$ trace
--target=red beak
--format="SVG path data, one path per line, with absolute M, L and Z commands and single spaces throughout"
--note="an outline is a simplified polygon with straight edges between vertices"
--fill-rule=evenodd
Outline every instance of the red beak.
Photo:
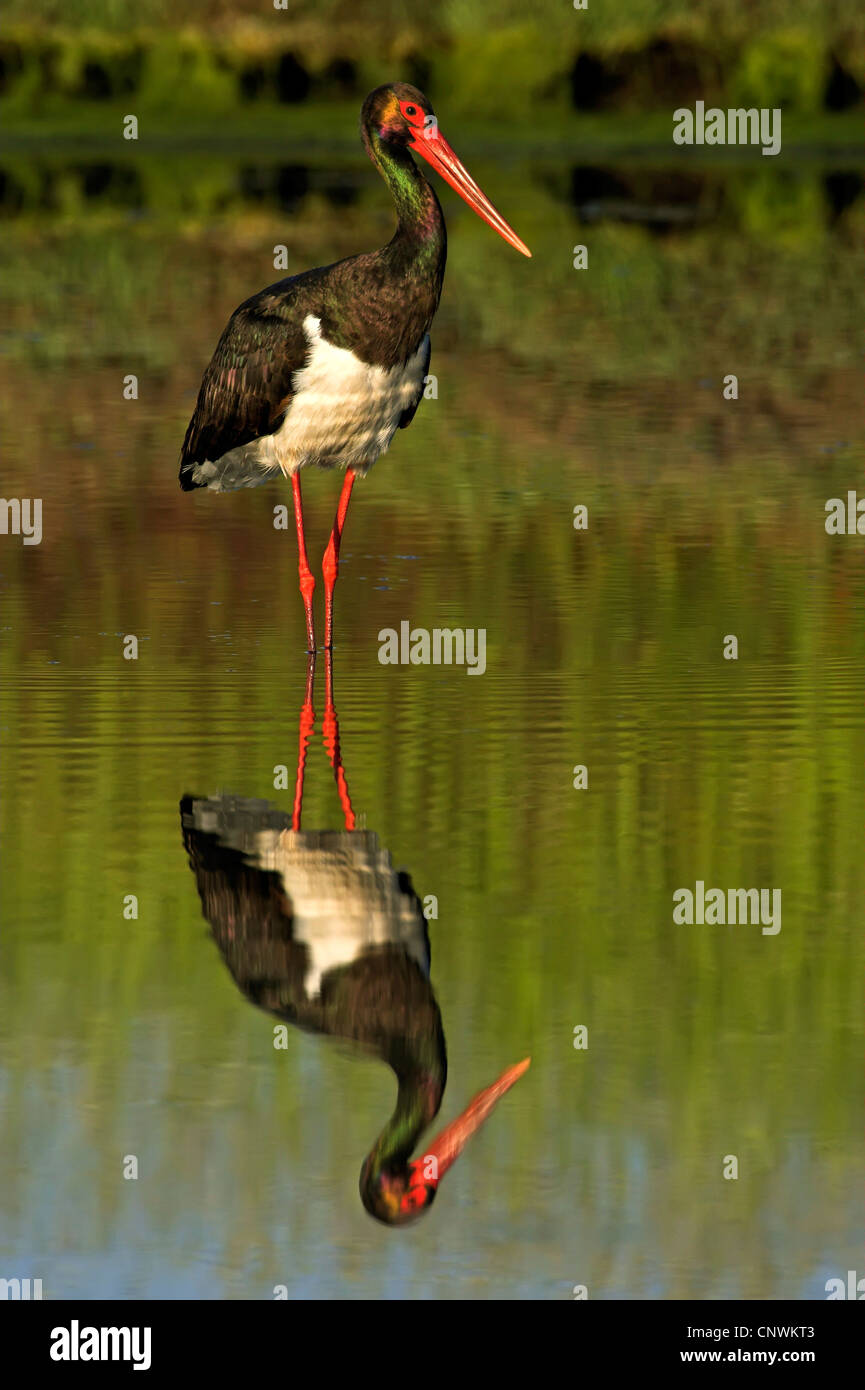
M 435 123 L 419 132 L 417 138 L 410 142 L 410 148 L 425 159 L 484 221 L 493 228 L 511 245 L 527 257 L 531 257 L 530 250 L 501 216 L 472 178 L 448 143 L 440 133 Z
M 440 1133 L 425 1150 L 424 1155 L 413 1163 L 424 1175 L 424 1182 L 437 1182 L 458 1157 L 468 1140 L 486 1120 L 498 1101 L 525 1072 L 529 1067 L 531 1059 L 527 1058 L 505 1070 L 498 1080 L 475 1096 L 463 1113 Z M 437 1166 L 430 1168 L 429 1159 L 434 1159 Z

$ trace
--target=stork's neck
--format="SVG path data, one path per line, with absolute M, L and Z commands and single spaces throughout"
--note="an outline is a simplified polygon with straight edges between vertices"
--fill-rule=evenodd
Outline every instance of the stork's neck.
M 398 1170 L 406 1165 L 420 1136 L 432 1121 L 439 1110 L 446 1080 L 446 1065 L 443 1056 L 431 1059 L 432 1065 L 398 1071 L 399 1087 L 395 1110 L 373 1145 L 367 1159 L 372 1175 L 377 1176 L 384 1170 Z
M 364 144 L 370 158 L 387 184 L 397 209 L 398 227 L 388 249 L 404 254 L 443 273 L 446 250 L 446 230 L 440 204 L 433 189 L 421 173 L 406 147 L 383 141 L 377 131 L 362 130 Z

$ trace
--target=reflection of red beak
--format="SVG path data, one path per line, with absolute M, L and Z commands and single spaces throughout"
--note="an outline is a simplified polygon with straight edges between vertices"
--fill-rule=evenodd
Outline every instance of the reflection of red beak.
M 525 1072 L 529 1067 L 531 1059 L 527 1058 L 507 1069 L 498 1080 L 475 1096 L 463 1113 L 443 1130 L 426 1148 L 422 1157 L 415 1161 L 424 1182 L 432 1184 L 441 1178 L 456 1159 L 473 1133 L 482 1125 L 498 1101 Z M 437 1167 L 430 1165 L 430 1159 L 435 1159 Z
M 424 158 L 451 186 L 478 215 L 492 227 L 511 245 L 527 257 L 531 257 L 530 250 L 501 216 L 472 178 L 448 143 L 440 133 L 436 125 L 419 132 L 416 139 L 410 140 L 410 148 Z

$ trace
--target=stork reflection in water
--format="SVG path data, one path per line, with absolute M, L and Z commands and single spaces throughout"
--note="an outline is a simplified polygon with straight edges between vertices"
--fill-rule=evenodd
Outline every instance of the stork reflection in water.
M 184 798 L 181 804 L 183 837 L 208 924 L 225 962 L 240 990 L 257 1006 L 304 1030 L 354 1041 L 385 1061 L 397 1076 L 396 1108 L 363 1161 L 359 1188 L 365 1210 L 387 1225 L 405 1225 L 431 1205 L 441 1179 L 498 1101 L 529 1066 L 529 1058 L 507 1069 L 412 1159 L 415 1145 L 439 1111 L 447 1078 L 446 1047 L 440 1012 L 429 978 L 430 954 L 426 918 L 408 875 L 393 868 L 390 855 L 372 831 L 357 830 L 340 752 L 338 722 L 333 702 L 332 663 L 328 653 L 323 734 L 341 800 L 344 829 L 302 831 L 301 820 L 307 749 L 315 724 L 313 704 L 314 663 L 309 663 L 305 701 L 301 710 L 296 787 L 291 817 L 262 801 L 228 795 L 207 799 Z

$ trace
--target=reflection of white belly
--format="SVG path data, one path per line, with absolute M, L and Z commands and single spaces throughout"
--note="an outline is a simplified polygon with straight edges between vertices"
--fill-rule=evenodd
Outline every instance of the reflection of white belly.
M 401 888 L 389 855 L 372 832 L 263 832 L 256 837 L 256 864 L 280 874 L 292 911 L 292 937 L 307 947 L 308 962 L 304 985 L 309 1000 L 319 995 L 322 977 L 330 970 L 355 961 L 366 949 L 388 945 L 401 947 L 428 976 L 429 962 L 425 923 L 414 897 Z

